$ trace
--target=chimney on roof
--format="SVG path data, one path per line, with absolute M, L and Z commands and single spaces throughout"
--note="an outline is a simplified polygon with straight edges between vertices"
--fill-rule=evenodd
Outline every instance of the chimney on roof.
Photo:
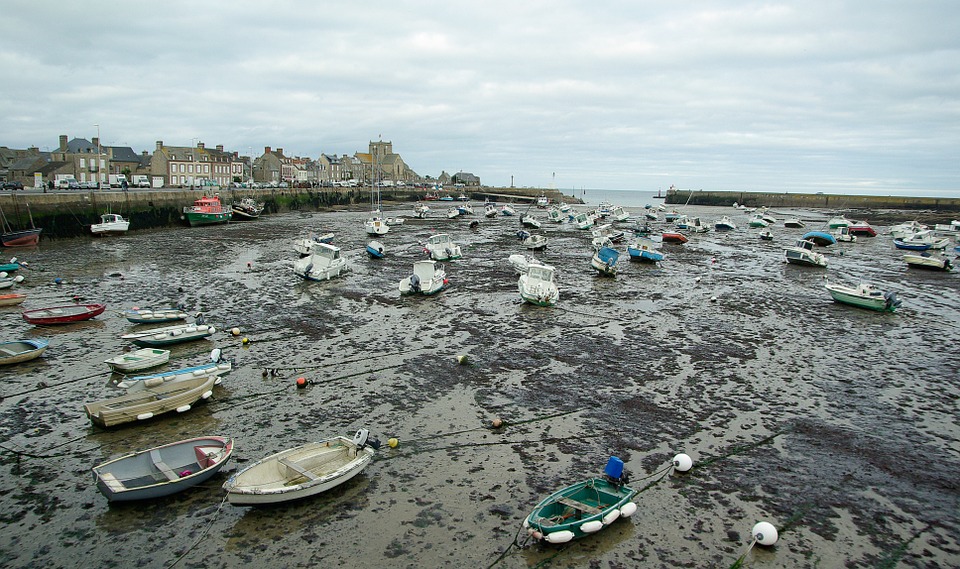
M 146 157 L 147 155 L 148 157 L 148 152 L 145 150 L 142 151 L 142 156 Z
M 99 142 L 100 142 L 98 137 L 93 137 L 92 142 L 92 146 L 97 147 L 99 147 Z
M 163 146 L 163 142 L 162 140 L 158 140 L 157 142 L 156 140 L 156 150 L 158 151 L 162 150 Z
M 59 150 L 62 151 L 66 151 L 67 149 L 67 143 L 68 139 L 67 135 L 60 135 L 59 138 Z
M 270 154 L 271 152 L 271 147 L 267 146 L 266 145 L 264 152 L 266 154 Z
M 219 145 L 216 145 L 216 150 L 220 152 L 223 152 L 224 148 L 225 147 L 221 144 L 217 144 Z
M 199 142 L 198 140 L 197 147 L 199 149 L 203 149 L 205 148 L 205 144 L 203 142 Z
M 277 151 L 277 153 L 281 155 L 283 154 L 283 150 L 282 148 L 278 148 Z

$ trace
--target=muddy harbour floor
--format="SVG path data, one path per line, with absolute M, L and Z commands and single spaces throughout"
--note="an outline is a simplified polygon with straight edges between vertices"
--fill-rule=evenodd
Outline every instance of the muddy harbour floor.
M 7 252 L 27 261 L 24 305 L 0 308 L 3 341 L 44 337 L 51 345 L 41 359 L 0 369 L 0 519 L 0 566 L 11 567 L 399 567 L 592 567 L 733 567 L 750 546 L 752 525 L 767 520 L 780 530 L 777 545 L 750 549 L 742 563 L 751 568 L 960 567 L 960 310 L 960 274 L 909 270 L 881 224 L 879 236 L 825 248 L 827 270 L 785 265 L 782 250 L 806 230 L 776 227 L 774 242 L 762 242 L 733 208 L 686 208 L 710 223 L 727 213 L 742 227 L 736 231 L 692 236 L 686 245 L 663 245 L 668 258 L 659 266 L 628 262 L 623 244 L 620 275 L 601 279 L 590 267 L 590 234 L 566 225 L 543 225 L 549 247 L 535 256 L 557 267 L 561 298 L 554 309 L 522 305 L 508 255 L 521 252 L 517 218 L 480 219 L 479 229 L 468 229 L 468 219 L 410 219 L 381 238 L 388 251 L 384 260 L 366 258 L 362 211 L 284 213 L 224 226 L 137 231 L 118 238 L 43 240 L 37 248 Z M 179 302 L 219 329 L 212 339 L 176 345 L 165 370 L 201 364 L 216 346 L 237 364 L 209 400 L 189 411 L 107 430 L 90 425 L 81 405 L 120 393 L 103 361 L 132 346 L 118 338 L 133 327 L 118 312 L 136 306 L 172 306 Z M 381 449 L 372 465 L 349 482 L 314 499 L 270 507 L 237 507 L 225 502 L 221 485 L 229 474 L 271 453 L 360 428 L 401 444 Z M 225 435 L 237 441 L 231 464 L 206 485 L 151 502 L 110 505 L 94 486 L 90 468 L 112 456 L 200 435 Z M 532 545 L 517 531 L 532 507 L 551 491 L 601 472 L 610 454 L 623 458 L 639 492 L 637 513 L 592 536 L 561 546 Z M 427 236 L 449 232 L 464 249 L 464 259 L 445 263 L 451 287 L 434 298 L 400 297 L 396 284 L 409 274 Z M 346 276 L 326 282 L 304 282 L 292 273 L 293 241 L 311 231 L 332 233 L 353 267 Z M 898 293 L 904 304 L 894 315 L 835 304 L 822 285 L 867 280 Z M 107 312 L 91 321 L 56 327 L 34 327 L 22 321 L 20 310 L 69 303 L 73 297 L 108 304 Z M 676 453 L 688 453 L 696 464 L 687 474 L 664 470 Z M 809 231 L 828 214 L 801 210 Z M 297 390 L 294 380 L 302 375 L 311 383 Z M 506 423 L 499 430 L 488 427 L 495 416 Z M 399 206 L 387 215 L 411 215 Z

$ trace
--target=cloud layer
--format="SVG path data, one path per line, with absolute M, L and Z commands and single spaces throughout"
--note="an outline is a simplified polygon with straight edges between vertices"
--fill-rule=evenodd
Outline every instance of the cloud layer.
M 99 123 L 104 142 L 152 151 L 156 140 L 185 146 L 200 141 L 246 154 L 271 146 L 295 155 L 352 154 L 382 136 L 422 175 L 469 170 L 489 184 L 562 187 L 658 189 L 670 186 L 711 189 L 939 194 L 960 191 L 960 4 L 951 1 L 915 3 L 814 1 L 803 4 L 762 2 L 489 2 L 472 4 L 419 2 L 317 4 L 304 2 L 161 3 L 59 2 L 7 1 L 0 25 L 0 66 L 7 80 L 1 93 L 0 146 L 55 148 L 59 134 L 92 139 Z

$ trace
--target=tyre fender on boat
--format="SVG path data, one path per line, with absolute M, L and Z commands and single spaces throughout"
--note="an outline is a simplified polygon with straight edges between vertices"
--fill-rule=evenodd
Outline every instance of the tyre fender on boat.
M 598 531 L 604 527 L 604 523 L 598 520 L 592 520 L 594 521 L 587 522 L 581 525 L 579 528 L 583 533 L 594 533 Z
M 636 503 L 630 501 L 625 504 L 621 507 L 619 511 L 621 516 L 626 518 L 630 517 L 634 513 L 635 513 L 638 507 Z
M 567 530 L 562 530 L 556 532 L 550 533 L 544 536 L 545 540 L 550 543 L 557 544 L 566 543 L 572 540 L 575 536 L 574 532 Z

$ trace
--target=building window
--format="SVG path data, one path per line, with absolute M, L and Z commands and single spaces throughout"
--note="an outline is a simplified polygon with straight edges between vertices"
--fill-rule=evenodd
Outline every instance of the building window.
M 85 168 L 86 164 L 86 160 L 84 158 L 80 158 L 79 160 L 79 164 L 80 168 Z
M 185 164 L 180 164 L 180 168 L 179 169 L 180 173 L 184 173 L 185 171 Z

